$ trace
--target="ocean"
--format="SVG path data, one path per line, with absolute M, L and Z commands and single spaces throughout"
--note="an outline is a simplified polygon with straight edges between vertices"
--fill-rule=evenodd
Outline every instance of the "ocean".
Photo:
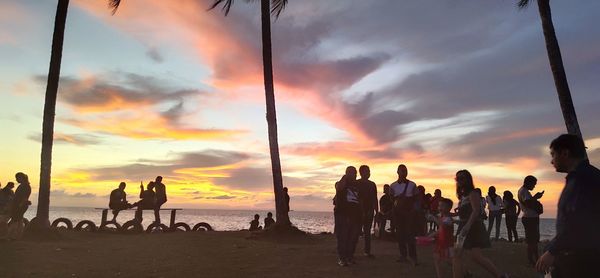
M 211 225 L 216 231 L 234 231 L 248 228 L 254 214 L 258 214 L 261 216 L 260 221 L 262 226 L 264 217 L 266 217 L 267 211 L 253 210 L 234 210 L 200 209 L 185 209 L 177 212 L 176 222 L 184 222 L 192 226 L 201 222 L 205 222 Z M 311 233 L 333 232 L 334 221 L 332 212 L 316 212 L 290 211 L 290 218 L 292 223 L 302 230 Z M 50 221 L 60 217 L 64 217 L 70 219 L 75 226 L 79 221 L 86 220 L 90 220 L 99 225 L 101 218 L 101 210 L 97 210 L 93 208 L 73 207 L 50 207 Z M 554 236 L 555 226 L 555 219 L 540 219 L 540 228 L 541 240 L 550 239 Z M 134 211 L 121 211 L 117 219 L 120 224 L 134 218 Z M 154 216 L 152 211 L 144 211 L 143 220 L 144 228 L 153 221 Z M 161 211 L 161 219 L 163 223 L 169 223 L 170 215 L 170 211 Z M 35 216 L 36 207 L 30 207 L 24 216 L 30 220 Z M 520 237 L 524 237 L 524 230 L 520 219 L 516 227 Z M 507 238 L 504 218 L 501 225 L 501 237 Z M 108 217 L 111 218 L 113 214 L 109 213 Z

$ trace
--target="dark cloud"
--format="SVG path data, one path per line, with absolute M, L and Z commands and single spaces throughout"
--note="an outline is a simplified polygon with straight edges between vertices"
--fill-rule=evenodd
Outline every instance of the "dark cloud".
M 273 181 L 271 169 L 263 168 L 246 167 L 226 171 L 227 177 L 213 179 L 213 184 L 224 186 L 231 189 L 250 191 L 263 190 L 269 190 L 273 188 Z M 306 186 L 310 184 L 306 180 L 287 176 L 286 176 L 284 174 L 283 180 L 284 186 Z
M 160 53 L 158 49 L 154 48 L 151 48 L 147 50 L 146 55 L 149 58 L 153 61 L 157 63 L 161 63 L 164 62 L 164 58 L 162 54 Z

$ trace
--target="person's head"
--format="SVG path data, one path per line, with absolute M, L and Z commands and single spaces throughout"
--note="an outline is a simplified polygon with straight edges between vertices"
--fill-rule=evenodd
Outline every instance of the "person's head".
M 550 145 L 550 153 L 552 158 L 551 163 L 557 172 L 567 173 L 575 169 L 580 162 L 586 158 L 586 148 L 583 140 L 578 136 L 570 134 L 562 134 L 553 140 Z
M 421 185 L 417 186 L 417 191 L 418 195 L 423 196 L 425 195 L 425 187 Z
M 488 189 L 488 195 L 491 196 L 495 196 L 496 194 L 496 188 L 494 186 L 490 186 Z
M 257 220 L 261 217 L 257 214 L 255 214 L 254 217 L 255 220 Z
M 5 187 L 5 188 L 10 189 L 12 190 L 14 187 L 14 182 L 8 182 Z
M 531 175 L 525 177 L 523 185 L 526 189 L 531 190 L 533 190 L 535 187 L 537 183 L 537 178 Z
M 476 188 L 472 191 L 474 191 L 479 195 L 477 196 L 482 197 L 482 192 L 480 188 Z
M 453 204 L 452 200 L 446 198 L 442 198 L 439 203 L 438 208 L 441 213 L 446 215 L 449 214 L 453 206 Z
M 272 213 L 270 212 L 268 212 L 267 216 L 268 218 L 272 218 Z M 256 216 L 255 215 L 255 217 L 256 217 Z
M 408 176 L 408 171 L 407 167 L 403 164 L 400 164 L 397 169 L 397 173 L 400 180 L 403 180 L 407 178 Z
M 503 200 L 505 200 L 505 201 L 514 199 L 514 197 L 512 193 L 513 192 L 511 192 L 507 190 L 503 192 Z
M 366 165 L 362 165 L 359 167 L 359 171 L 361 178 L 362 179 L 369 179 L 370 175 L 370 168 Z
M 25 174 L 21 172 L 19 172 L 15 174 L 15 178 L 16 180 L 19 184 L 28 183 L 28 176 Z
M 429 201 L 428 202 L 432 199 L 432 195 L 430 193 L 426 193 L 428 194 L 425 194 L 425 200 Z
M 436 189 L 434 192 L 434 196 L 437 197 L 441 197 L 442 192 L 441 191 L 440 189 Z
M 161 176 L 157 176 L 155 180 L 155 182 L 159 183 L 162 182 L 163 177 Z
M 467 170 L 461 170 L 456 173 L 455 181 L 456 179 L 456 188 L 457 196 L 462 197 L 468 195 L 469 193 L 475 189 L 473 179 L 471 173 Z
M 357 175 L 357 171 L 355 167 L 353 166 L 348 166 L 345 171 L 345 175 L 347 180 L 353 181 L 356 180 Z
M 119 186 L 117 187 L 121 190 L 124 190 L 126 187 L 126 183 L 124 182 L 120 182 Z
M 288 193 L 288 188 L 287 187 L 283 187 L 283 191 L 286 193 Z
M 149 190 L 153 190 L 155 186 L 155 183 L 151 181 L 151 182 L 148 183 L 147 188 Z
M 389 194 L 390 192 L 390 185 L 388 184 L 384 184 L 383 189 L 384 194 Z

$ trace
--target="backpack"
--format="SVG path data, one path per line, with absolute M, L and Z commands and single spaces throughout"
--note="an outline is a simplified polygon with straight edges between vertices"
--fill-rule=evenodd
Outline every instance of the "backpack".
M 407 192 L 409 188 L 410 181 L 407 181 L 405 189 L 401 195 L 396 197 L 394 197 L 395 202 L 394 203 L 395 209 L 398 211 L 407 213 L 408 212 L 412 211 L 414 208 L 414 196 L 410 197 L 406 196 Z

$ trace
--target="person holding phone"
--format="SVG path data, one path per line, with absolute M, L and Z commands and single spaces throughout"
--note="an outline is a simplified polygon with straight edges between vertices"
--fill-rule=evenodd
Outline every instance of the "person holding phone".
M 531 266 L 534 266 L 539 257 L 538 244 L 540 239 L 539 222 L 539 217 L 542 212 L 541 205 L 538 200 L 543 197 L 544 191 L 531 195 L 531 191 L 535 188 L 538 179 L 531 175 L 526 177 L 525 177 L 523 185 L 518 192 L 518 198 L 523 214 L 522 221 L 525 231 L 525 240 L 527 244 L 527 255 L 528 261 Z

